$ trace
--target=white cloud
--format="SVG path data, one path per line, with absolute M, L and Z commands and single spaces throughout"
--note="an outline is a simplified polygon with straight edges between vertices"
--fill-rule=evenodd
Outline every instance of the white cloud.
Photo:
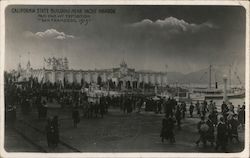
M 206 22 L 201 24 L 189 23 L 185 21 L 182 19 L 178 19 L 174 17 L 168 17 L 163 20 L 159 19 L 155 21 L 153 21 L 149 19 L 145 19 L 139 22 L 138 22 L 128 25 L 133 28 L 145 29 L 149 30 L 151 29 L 155 30 L 159 29 L 163 31 L 165 30 L 166 31 L 170 33 L 175 33 L 188 32 L 192 32 L 192 33 L 207 29 L 212 29 L 217 28 L 215 25 L 209 22 Z
M 75 38 L 75 36 L 66 34 L 64 32 L 60 32 L 55 29 L 47 29 L 46 31 L 42 32 L 38 32 L 34 33 L 29 31 L 25 31 L 24 34 L 25 37 L 34 37 L 40 39 L 54 39 L 58 40 L 73 39 Z

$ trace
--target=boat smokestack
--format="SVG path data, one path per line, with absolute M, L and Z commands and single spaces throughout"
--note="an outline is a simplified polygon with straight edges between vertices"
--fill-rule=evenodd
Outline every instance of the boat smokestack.
M 227 92 L 227 76 L 224 75 L 223 78 L 224 89 L 223 93 L 224 91 L 223 97 L 223 101 L 226 102 L 228 101 Z
M 218 89 L 218 82 L 215 82 L 215 88 Z

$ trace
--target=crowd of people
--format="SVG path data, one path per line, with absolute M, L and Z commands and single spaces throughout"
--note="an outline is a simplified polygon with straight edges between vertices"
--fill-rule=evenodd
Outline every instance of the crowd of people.
M 59 141 L 59 132 L 58 115 L 52 118 L 47 116 L 48 106 L 48 102 L 56 102 L 60 105 L 61 109 L 71 109 L 72 113 L 72 118 L 73 126 L 75 129 L 80 122 L 81 118 L 85 118 L 89 119 L 94 118 L 104 118 L 105 114 L 108 114 L 109 108 L 118 108 L 125 114 L 129 114 L 133 112 L 140 113 L 143 109 L 146 111 L 153 111 L 157 114 L 164 114 L 164 117 L 162 121 L 161 137 L 161 141 L 169 140 L 172 144 L 176 141 L 175 136 L 175 125 L 179 131 L 182 129 L 182 121 L 187 117 L 194 118 L 201 118 L 197 125 L 197 130 L 200 138 L 195 142 L 197 146 L 201 143 L 206 147 L 208 141 L 213 147 L 215 143 L 215 150 L 220 149 L 227 152 L 227 145 L 229 141 L 233 141 L 234 139 L 239 143 L 238 130 L 239 125 L 244 129 L 245 119 L 245 105 L 238 105 L 237 110 L 232 103 L 223 102 L 220 109 L 218 109 L 214 102 L 207 103 L 207 101 L 198 102 L 178 102 L 173 98 L 155 97 L 142 95 L 128 94 L 124 94 L 115 96 L 107 95 L 103 95 L 96 97 L 88 96 L 87 93 L 79 91 L 63 91 L 47 89 L 44 87 L 41 89 L 34 84 L 30 84 L 30 83 L 19 86 L 15 83 L 7 80 L 5 87 L 5 109 L 10 115 L 10 120 L 14 121 L 16 118 L 16 110 L 18 107 L 23 115 L 28 115 L 33 109 L 37 109 L 38 119 L 47 119 L 47 124 L 45 129 L 47 137 L 48 146 L 52 148 L 56 147 Z
M 197 118 L 200 118 L 200 120 L 197 124 L 197 129 L 199 136 L 198 140 L 195 142 L 198 147 L 201 142 L 203 145 L 203 147 L 207 147 L 207 143 L 208 141 L 212 147 L 213 145 L 216 151 L 220 149 L 225 152 L 227 152 L 227 146 L 229 142 L 233 142 L 234 138 L 237 143 L 241 142 L 239 140 L 238 131 L 239 125 L 244 130 L 245 120 L 245 107 L 244 103 L 241 107 L 239 104 L 237 110 L 235 110 L 234 106 L 231 102 L 227 103 L 223 102 L 221 106 L 221 110 L 219 111 L 216 106 L 212 99 L 209 104 L 205 101 L 200 104 L 199 101 L 196 102 L 194 107 L 192 101 L 189 106 L 190 118 L 194 118 L 193 113 L 194 109 L 196 109 Z M 183 102 L 178 104 L 169 102 L 171 104 L 167 104 L 167 100 L 166 105 L 167 107 L 165 113 L 165 117 L 162 121 L 161 139 L 163 143 L 165 139 L 166 139 L 173 143 L 175 142 L 175 132 L 174 128 L 176 123 L 177 128 L 181 130 L 181 120 L 185 119 L 185 114 L 187 110 L 186 107 L 186 103 Z

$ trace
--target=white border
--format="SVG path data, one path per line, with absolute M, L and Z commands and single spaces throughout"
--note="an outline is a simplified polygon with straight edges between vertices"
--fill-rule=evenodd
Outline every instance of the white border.
M 1 63 L 0 68 L 0 104 L 1 108 L 0 109 L 1 114 L 0 117 L 0 157 L 18 157 L 23 158 L 30 157 L 34 158 L 39 157 L 191 157 L 228 157 L 249 157 L 249 93 L 249 41 L 249 5 L 249 1 L 199 1 L 195 0 L 191 1 L 190 0 L 182 1 L 173 0 L 169 1 L 163 0 L 117 0 L 114 1 L 110 0 L 84 0 L 86 1 L 78 0 L 73 0 L 69 1 L 65 0 L 42 0 L 38 1 L 30 0 L 12 0 L 6 1 L 0 1 L 0 18 L 0 43 L 1 41 L 0 48 L 0 59 Z M 9 153 L 4 150 L 4 100 L 4 90 L 3 85 L 4 81 L 3 79 L 5 52 L 5 18 L 4 14 L 5 8 L 9 5 L 19 5 L 17 4 L 30 5 L 220 5 L 241 6 L 245 8 L 246 12 L 246 54 L 245 58 L 246 62 L 245 78 L 246 96 L 246 117 L 245 140 L 245 148 L 242 152 L 238 153 L 174 153 L 163 152 L 159 153 L 99 153 L 101 152 L 95 153 L 37 153 Z

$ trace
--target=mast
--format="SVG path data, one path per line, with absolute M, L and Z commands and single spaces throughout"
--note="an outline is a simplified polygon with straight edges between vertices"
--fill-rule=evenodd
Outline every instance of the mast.
M 211 89 L 211 73 L 212 65 L 210 63 L 209 68 L 209 89 Z
M 230 64 L 229 67 L 229 89 L 231 89 L 231 70 L 232 64 Z

